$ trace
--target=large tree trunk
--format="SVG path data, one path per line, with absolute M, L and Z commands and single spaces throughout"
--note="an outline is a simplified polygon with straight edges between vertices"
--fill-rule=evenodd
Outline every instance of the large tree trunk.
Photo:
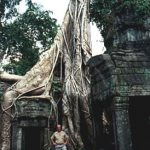
M 86 0 L 85 1 L 71 0 L 70 3 L 70 7 L 69 11 L 71 15 L 71 19 L 69 20 L 69 24 L 67 30 L 64 31 L 64 36 L 66 40 L 66 46 L 64 49 L 64 56 L 65 72 L 64 89 L 63 98 L 64 120 L 64 128 L 68 129 L 68 132 L 70 136 L 71 140 L 70 140 L 72 148 L 77 150 L 84 147 L 83 140 L 82 136 L 86 142 L 87 143 L 89 143 L 87 150 L 92 148 L 89 146 L 92 142 L 92 123 L 90 118 L 89 101 L 89 84 L 88 75 L 85 68 L 87 60 L 91 57 L 91 52 L 89 39 L 89 21 L 87 15 L 88 17 L 88 3 L 90 3 Z M 86 130 L 86 136 L 88 137 L 85 137 L 84 130 Z
M 41 57 L 40 61 L 28 72 L 27 72 L 25 76 L 20 78 L 11 88 L 9 88 L 5 94 L 3 103 L 2 103 L 4 114 L 2 117 L 3 123 L 1 136 L 3 140 L 1 144 L 0 149 L 5 150 L 10 150 L 10 136 L 11 114 L 11 108 L 15 102 L 21 98 L 27 93 L 34 94 L 34 98 L 37 96 L 50 98 L 51 88 L 53 77 L 53 72 L 57 62 L 59 54 L 61 53 L 63 57 L 65 69 L 64 87 L 63 100 L 63 115 L 64 113 L 63 122 L 63 126 L 68 132 L 70 139 L 71 146 L 73 150 L 78 150 L 85 146 L 83 142 L 89 143 L 88 148 L 86 149 L 92 149 L 89 145 L 92 144 L 92 124 L 90 116 L 89 103 L 89 81 L 88 76 L 85 65 L 87 61 L 91 56 L 91 52 L 89 38 L 89 27 L 88 12 L 88 8 L 89 0 L 70 0 L 69 6 L 65 16 L 64 21 L 62 25 L 60 30 L 55 38 L 54 43 L 49 51 L 45 52 Z M 55 110 L 55 103 L 51 97 L 51 102 Z M 1 74 L 0 79 L 2 81 L 2 76 Z M 84 130 L 86 128 L 86 136 Z M 14 78 L 17 76 L 13 76 L 13 80 Z
M 4 96 L 5 101 L 3 101 L 1 107 L 2 105 L 2 111 L 4 111 L 3 115 L 2 113 L 2 118 L 1 118 L 2 120 L 1 125 L 2 129 L 1 134 L 1 141 L 0 146 L 1 150 L 10 150 L 10 132 L 11 124 L 11 120 L 13 117 L 11 111 L 11 107 L 8 107 L 12 105 L 12 97 L 16 97 L 17 95 L 18 94 L 14 91 L 9 91 L 5 93 Z

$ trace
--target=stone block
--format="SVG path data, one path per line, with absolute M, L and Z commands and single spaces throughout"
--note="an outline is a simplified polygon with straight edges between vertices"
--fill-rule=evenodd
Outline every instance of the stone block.
M 144 74 L 145 72 L 145 68 L 131 68 L 133 69 L 135 74 Z
M 22 99 L 16 102 L 16 107 L 18 116 L 16 117 L 28 117 L 32 118 L 39 117 L 49 117 L 51 106 L 50 102 L 48 100 L 44 100 L 34 99 L 32 100 Z
M 124 68 L 120 68 L 121 70 L 121 74 L 127 75 L 126 74 L 128 75 L 129 74 L 134 74 L 134 68 L 130 68 L 126 67 Z
M 144 67 L 142 62 L 135 61 L 133 62 L 128 62 L 128 67 L 131 68 L 139 68 L 137 67 L 141 68 L 139 67 Z
M 145 74 L 150 74 L 150 68 L 145 68 L 144 71 Z

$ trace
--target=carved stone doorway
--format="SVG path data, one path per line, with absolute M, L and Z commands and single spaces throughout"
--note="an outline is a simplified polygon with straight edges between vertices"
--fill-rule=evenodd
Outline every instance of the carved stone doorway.
M 23 149 L 24 150 L 44 150 L 44 128 L 36 127 L 26 127 L 22 129 L 23 133 L 23 144 L 22 142 L 23 146 L 22 145 Z
M 49 138 L 51 134 L 51 131 L 53 131 L 54 123 L 55 125 L 55 120 L 53 119 L 49 119 L 50 109 L 51 111 L 51 106 L 48 100 L 42 100 L 38 99 L 34 100 L 29 100 L 23 99 L 16 102 L 16 116 L 12 122 L 12 127 L 11 146 L 11 150 L 47 150 L 50 145 Z
M 130 97 L 129 106 L 129 113 L 131 128 L 131 134 L 132 138 L 133 150 L 150 150 L 150 96 L 139 96 L 135 97 Z

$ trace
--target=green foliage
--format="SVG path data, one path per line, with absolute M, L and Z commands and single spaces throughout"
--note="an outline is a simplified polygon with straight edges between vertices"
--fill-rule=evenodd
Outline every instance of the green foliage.
M 112 26 L 113 20 L 112 21 L 113 17 L 112 19 L 113 15 L 112 13 L 113 11 L 113 7 L 115 0 L 93 0 L 91 3 L 90 8 L 91 20 L 96 23 L 98 27 L 101 31 L 103 37 L 107 36 L 106 35 L 107 29 L 110 27 L 108 26 Z
M 59 94 L 57 93 L 62 93 L 62 84 L 59 78 L 55 77 L 54 78 L 54 79 L 52 83 L 52 85 L 53 93 Z
M 0 21 L 2 21 L 2 19 L 7 18 L 7 19 L 15 15 L 16 15 L 17 11 L 15 7 L 17 4 L 18 6 L 21 0 L 1 0 L 0 3 Z
M 107 37 L 107 36 L 109 29 L 113 27 L 114 20 L 114 16 L 117 12 L 117 14 L 123 13 L 125 9 L 132 10 L 134 13 L 136 19 L 137 17 L 138 21 L 140 21 L 144 20 L 144 17 L 150 16 L 150 0 L 121 0 L 117 2 L 115 1 L 117 0 L 92 0 L 90 7 L 91 16 L 91 20 L 96 23 L 98 27 L 101 31 L 104 38 L 105 40 Z
M 14 21 L 10 22 L 10 21 L 5 23 L 4 25 L 0 30 L 0 49 L 6 52 L 7 52 L 7 54 L 10 58 L 10 64 L 7 65 L 3 68 L 7 71 L 10 71 L 16 74 L 20 74 L 23 75 L 37 62 L 40 53 L 49 49 L 51 44 L 52 44 L 55 36 L 56 35 L 58 26 L 56 24 L 56 19 L 49 17 L 52 12 L 48 11 L 42 11 L 40 7 L 35 4 L 31 3 L 28 3 L 28 8 L 24 14 L 18 14 L 18 15 Z
M 1 0 L 0 3 L 0 22 L 4 19 L 9 19 L 13 17 L 18 15 L 18 10 L 17 12 L 16 6 L 19 5 L 22 0 Z M 28 6 L 31 6 L 32 4 L 32 0 L 26 0 Z
M 63 88 L 63 84 L 61 80 L 60 82 L 60 78 L 55 76 L 55 74 L 52 82 L 52 93 L 53 97 L 58 104 L 59 100 L 62 98 Z

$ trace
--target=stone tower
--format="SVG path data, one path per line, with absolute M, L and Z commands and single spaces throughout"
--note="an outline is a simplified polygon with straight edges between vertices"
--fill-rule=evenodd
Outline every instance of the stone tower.
M 150 72 L 150 18 L 145 18 L 142 24 L 135 21 L 135 17 L 133 11 L 126 10 L 121 14 L 116 14 L 115 21 L 115 32 L 113 36 L 112 49 L 104 54 L 93 57 L 88 63 L 90 70 L 92 83 L 91 84 L 92 106 L 94 114 L 94 119 L 96 123 L 95 127 L 96 133 L 96 141 L 97 149 L 122 150 L 150 150 L 150 143 L 148 139 L 150 139 Z M 104 134 L 103 113 L 106 113 L 110 121 L 110 130 L 108 135 Z M 109 144 L 109 148 L 104 145 Z

